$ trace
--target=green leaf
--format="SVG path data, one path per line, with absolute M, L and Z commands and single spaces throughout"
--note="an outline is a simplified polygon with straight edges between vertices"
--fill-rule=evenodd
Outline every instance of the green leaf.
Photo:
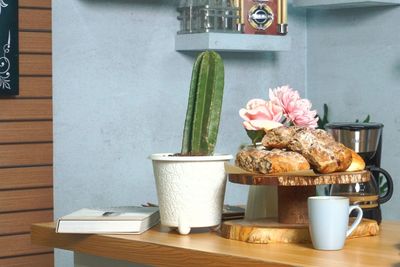
M 365 123 L 369 123 L 370 121 L 370 115 L 368 114 L 366 118 L 365 118 L 363 122 Z
M 363 123 L 369 123 L 370 121 L 370 115 L 366 115 L 368 116 L 363 120 Z M 356 118 L 355 123 L 360 123 L 360 121 L 361 120 L 357 119 Z
M 388 180 L 382 179 L 384 178 L 381 174 L 378 179 L 379 183 L 379 193 L 382 197 L 386 192 L 388 188 L 387 181 Z
M 252 141 L 253 145 L 256 146 L 256 143 L 261 142 L 265 134 L 265 131 L 263 130 L 246 130 L 247 134 Z
M 325 128 L 325 125 L 329 123 L 328 116 L 328 105 L 325 103 L 324 102 L 323 109 L 323 115 L 322 119 L 319 115 L 317 115 L 318 119 L 318 128 L 323 129 Z

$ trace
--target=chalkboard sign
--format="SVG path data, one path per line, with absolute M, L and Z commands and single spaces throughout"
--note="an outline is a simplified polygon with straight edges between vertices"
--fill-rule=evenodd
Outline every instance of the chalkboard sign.
M 19 91 L 19 65 L 18 56 L 19 52 L 18 45 L 18 0 L 0 0 L 0 96 L 5 95 L 18 95 Z

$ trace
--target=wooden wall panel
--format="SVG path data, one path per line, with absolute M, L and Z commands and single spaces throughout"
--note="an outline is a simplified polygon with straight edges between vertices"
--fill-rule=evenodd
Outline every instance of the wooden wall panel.
M 0 99 L 0 121 L 30 120 L 52 120 L 52 101 L 49 99 Z
M 30 239 L 30 234 L 22 234 L 24 235 L 4 236 L 0 236 L 0 257 L 6 257 L 22 255 L 40 253 L 52 252 L 52 250 L 46 247 L 32 245 Z
M 24 31 L 26 30 L 33 31 L 31 30 L 42 31 L 51 31 L 51 10 L 37 9 L 30 9 L 20 8 L 19 11 L 19 27 L 20 31 Z
M 52 78 L 50 77 L 20 77 L 19 81 L 20 83 L 20 92 L 19 97 L 47 97 L 47 98 L 52 96 Z
M 52 56 L 50 55 L 25 54 L 20 54 L 19 61 L 19 68 L 20 75 L 30 76 L 33 75 L 45 75 L 49 76 L 52 75 Z
M 19 35 L 19 47 L 20 53 L 51 53 L 52 51 L 52 42 L 51 37 L 52 39 L 51 33 L 47 32 L 20 32 Z
M 52 67 L 51 0 L 19 0 L 19 14 L 20 82 L 19 95 L 11 97 L 0 97 L 0 266 L 15 267 L 45 267 L 54 265 L 53 253 L 51 249 L 30 245 L 30 224 L 53 220 L 53 200 L 52 133 Z
M 49 187 L 53 186 L 53 170 L 52 166 L 41 166 L 37 167 L 30 167 L 8 168 L 0 168 L 0 190 L 21 189 L 28 188 L 32 188 Z
M 23 211 L 33 210 L 38 209 L 49 209 L 53 208 L 53 192 L 52 188 L 42 188 L 40 189 L 14 190 L 0 191 L 0 212 Z
M 53 220 L 53 210 L 40 210 L 38 211 L 18 212 L 6 213 L 0 214 L 0 236 L 3 235 L 19 234 L 24 233 L 29 233 L 30 231 L 31 224 L 40 222 L 49 221 Z
M 4 145 L 0 145 L 0 167 L 26 166 L 43 165 L 51 165 L 53 161 L 52 150 L 52 143 L 39 143 L 37 144 L 18 144 Z
M 9 143 L 19 143 L 42 142 L 52 142 L 52 121 L 22 121 L 20 122 L 4 122 L 0 123 L 0 144 Z
M 51 8 L 51 0 L 19 0 L 19 7 L 30 8 L 28 7 L 45 8 Z
M 45 253 L 47 254 L 42 254 L 30 256 L 22 256 L 11 258 L 6 258 L 0 259 L 0 266 L 13 267 L 50 267 L 54 266 L 53 261 L 54 263 L 54 257 L 53 253 Z

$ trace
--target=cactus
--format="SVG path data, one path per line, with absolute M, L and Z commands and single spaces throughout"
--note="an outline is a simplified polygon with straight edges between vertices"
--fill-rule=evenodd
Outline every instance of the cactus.
M 194 156 L 203 155 L 211 155 L 213 154 L 217 138 L 222 105 L 224 82 L 224 67 L 222 59 L 215 51 L 207 51 L 200 54 L 194 64 L 193 69 L 186 117 L 183 138 L 181 154 Z

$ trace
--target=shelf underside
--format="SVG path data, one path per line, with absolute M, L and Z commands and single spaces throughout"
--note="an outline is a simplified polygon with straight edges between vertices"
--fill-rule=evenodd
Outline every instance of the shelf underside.
M 254 52 L 277 51 L 288 51 L 291 47 L 291 38 L 288 36 L 278 36 L 266 35 L 246 34 L 221 33 L 196 33 L 192 34 L 177 34 L 175 42 L 175 47 L 176 51 L 200 51 L 209 50 L 235 52 Z

